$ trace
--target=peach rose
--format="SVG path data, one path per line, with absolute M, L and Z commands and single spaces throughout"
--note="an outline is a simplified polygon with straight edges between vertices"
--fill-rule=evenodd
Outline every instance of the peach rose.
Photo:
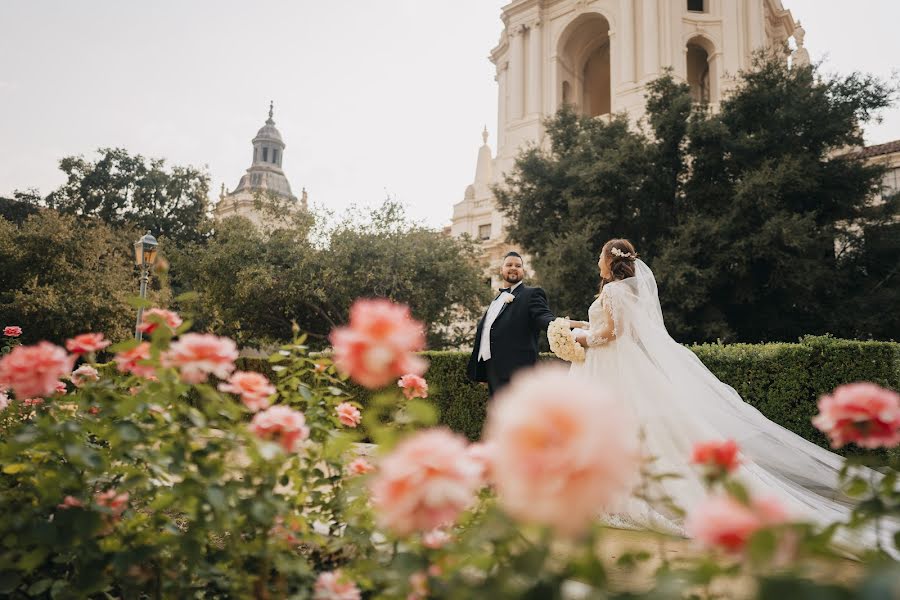
M 57 505 L 58 508 L 63 509 L 75 508 L 79 508 L 83 507 L 83 503 L 78 499 L 68 494 L 63 500 L 63 502 Z
M 364 458 L 359 457 L 348 463 L 347 470 L 348 474 L 355 476 L 362 475 L 375 471 L 375 467 Z
M 99 372 L 92 366 L 84 364 L 80 366 L 71 373 L 70 379 L 75 386 L 81 388 L 89 382 L 95 382 L 99 380 Z
M 111 342 L 104 339 L 103 333 L 86 333 L 78 335 L 73 338 L 66 341 L 66 349 L 70 352 L 77 355 L 96 352 L 109 346 Z
M 406 374 L 398 380 L 398 385 L 407 399 L 420 398 L 428 398 L 428 385 L 425 379 L 419 375 L 413 374 Z
M 716 440 L 694 444 L 691 461 L 694 464 L 701 465 L 718 474 L 733 472 L 740 464 L 738 457 L 738 447 L 735 441 L 731 440 L 720 441 Z
M 495 451 L 495 444 L 483 442 L 470 444 L 467 450 L 468 455 L 480 465 L 480 476 L 484 484 L 491 483 L 493 477 L 492 472 L 492 455 Z
M 177 367 L 180 371 L 182 380 L 188 383 L 197 384 L 205 381 L 210 373 L 221 379 L 227 379 L 235 368 L 234 362 L 238 357 L 238 351 L 235 343 L 230 339 L 209 334 L 188 333 L 172 344 L 165 357 L 165 365 Z
M 422 542 L 424 547 L 431 549 L 440 549 L 452 540 L 452 536 L 444 530 L 440 529 L 436 529 L 426 533 L 422 537 Z
M 900 444 L 900 394 L 872 383 L 854 383 L 839 386 L 829 395 L 822 396 L 818 401 L 819 414 L 812 418 L 813 425 L 830 437 L 832 448 L 839 448 L 849 443 L 854 443 L 863 448 L 894 447 Z
M 43 341 L 33 346 L 17 346 L 0 360 L 0 387 L 12 390 L 18 399 L 35 396 L 49 396 L 55 392 L 59 379 L 71 372 L 75 358 L 68 355 L 64 349 L 48 342 Z
M 344 577 L 342 573 L 339 571 L 324 572 L 320 573 L 314 585 L 313 600 L 360 600 L 361 596 L 361 592 L 355 584 Z
M 151 378 L 155 377 L 155 366 L 143 364 L 151 358 L 150 351 L 151 347 L 149 342 L 142 342 L 133 348 L 117 353 L 113 359 L 116 362 L 118 371 L 124 373 L 130 373 L 136 376 L 144 378 Z
M 348 402 L 341 402 L 336 408 L 336 412 L 340 423 L 348 427 L 354 428 L 358 426 L 361 421 L 361 414 L 358 408 L 357 408 Z
M 166 325 L 173 333 L 182 325 L 183 321 L 177 313 L 168 310 L 157 308 L 152 308 L 142 313 L 141 323 L 137 329 L 142 332 L 148 334 L 152 333 L 162 324 Z
M 357 383 L 371 389 L 384 387 L 392 380 L 407 373 L 422 374 L 426 367 L 426 362 L 412 353 L 423 348 L 425 341 L 424 328 L 420 323 L 412 319 L 408 307 L 396 304 L 384 299 L 370 300 L 357 300 L 350 309 L 350 325 L 332 330 L 330 340 L 334 348 L 334 363 L 341 372 L 347 374 Z
M 110 489 L 103 492 L 98 492 L 95 496 L 95 503 L 100 506 L 108 508 L 114 518 L 119 518 L 126 508 L 128 503 L 129 497 L 129 493 L 123 493 L 119 494 L 115 489 Z
M 750 505 L 744 504 L 729 495 L 718 495 L 709 497 L 693 509 L 686 522 L 685 526 L 688 533 L 706 547 L 722 549 L 731 553 L 741 552 L 752 535 L 761 529 L 785 523 L 787 519 L 787 513 L 776 500 L 766 498 L 753 500 Z
M 500 505 L 516 519 L 550 526 L 564 535 L 576 535 L 591 525 L 600 512 L 631 491 L 640 471 L 639 435 L 636 424 L 626 416 L 626 409 L 612 398 L 602 385 L 569 375 L 566 369 L 555 366 L 543 366 L 521 373 L 497 395 L 489 412 L 485 440 L 492 445 L 492 476 Z
M 264 375 L 254 372 L 237 371 L 232 374 L 227 383 L 223 382 L 218 385 L 219 391 L 240 395 L 242 401 L 251 411 L 256 412 L 269 406 L 271 397 L 275 394 L 277 390 Z
M 21 327 L 17 326 L 5 326 L 3 334 L 7 337 L 18 337 L 22 335 L 23 331 Z
M 251 431 L 260 438 L 277 442 L 289 453 L 296 452 L 299 448 L 299 444 L 309 436 L 309 429 L 306 425 L 303 413 L 296 411 L 285 405 L 276 405 L 254 415 L 250 425 Z
M 473 503 L 480 483 L 480 466 L 466 454 L 466 439 L 444 428 L 437 428 L 418 432 L 404 440 L 380 462 L 378 475 L 371 481 L 372 502 L 379 524 L 403 537 L 413 532 L 425 532 L 452 523 L 460 513 Z

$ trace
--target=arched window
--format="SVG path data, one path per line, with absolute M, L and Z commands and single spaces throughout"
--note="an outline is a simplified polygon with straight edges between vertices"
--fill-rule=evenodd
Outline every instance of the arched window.
M 706 104 L 711 101 L 710 80 L 710 59 L 709 54 L 705 48 L 693 41 L 688 43 L 686 57 L 687 65 L 687 81 L 690 87 L 690 91 L 693 101 L 697 103 Z
M 610 53 L 610 25 L 605 17 L 598 13 L 587 13 L 574 20 L 560 39 L 558 62 L 560 78 L 559 82 L 561 93 L 560 104 L 567 103 L 574 105 L 585 115 L 591 117 L 609 114 L 612 109 L 612 95 Z
M 272 154 L 272 161 L 274 164 L 278 164 L 278 149 L 273 149 Z
M 263 147 L 263 162 L 268 162 L 268 149 L 267 147 Z

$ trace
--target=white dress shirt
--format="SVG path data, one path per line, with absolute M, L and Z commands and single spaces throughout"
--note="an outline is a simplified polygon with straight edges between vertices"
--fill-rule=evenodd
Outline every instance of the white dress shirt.
M 491 349 L 490 344 L 491 328 L 498 315 L 499 315 L 505 303 L 501 293 L 490 305 L 484 320 L 481 337 L 478 358 L 479 361 L 487 361 L 491 359 Z M 523 282 L 521 281 L 510 287 L 510 294 Z

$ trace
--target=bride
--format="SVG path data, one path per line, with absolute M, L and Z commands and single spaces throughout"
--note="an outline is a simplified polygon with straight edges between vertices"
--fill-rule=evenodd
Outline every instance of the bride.
M 605 383 L 632 410 L 642 427 L 644 451 L 655 459 L 653 471 L 680 475 L 658 483 L 679 508 L 690 509 L 707 496 L 701 472 L 688 465 L 694 443 L 732 438 L 740 446 L 742 463 L 736 474 L 752 495 L 776 497 L 793 517 L 824 525 L 849 519 L 849 503 L 839 490 L 838 474 L 843 464 L 842 458 L 804 439 L 764 417 L 758 410 L 745 403 L 734 389 L 718 380 L 692 352 L 675 341 L 665 329 L 654 275 L 628 240 L 612 239 L 603 246 L 598 264 L 603 282 L 599 296 L 589 309 L 589 322 L 574 321 L 576 341 L 586 348 L 585 361 L 571 364 L 571 371 Z M 684 520 L 673 511 L 633 497 L 605 520 L 612 526 L 654 530 L 684 536 Z M 853 551 L 876 546 L 874 529 L 850 531 L 843 527 L 834 540 L 837 546 Z M 886 547 L 892 547 L 893 523 L 883 534 Z

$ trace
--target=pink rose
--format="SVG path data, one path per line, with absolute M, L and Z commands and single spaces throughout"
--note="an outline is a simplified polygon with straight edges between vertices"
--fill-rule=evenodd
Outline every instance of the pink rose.
M 493 478 L 492 459 L 492 455 L 495 451 L 495 443 L 478 442 L 470 445 L 467 450 L 467 454 L 480 466 L 480 475 L 482 482 L 486 484 L 491 482 Z
M 332 330 L 330 340 L 334 348 L 334 363 L 341 372 L 347 374 L 357 383 L 371 389 L 384 387 L 392 380 L 406 373 L 420 374 L 425 371 L 426 363 L 412 353 L 424 347 L 425 339 L 423 325 L 412 319 L 408 308 L 383 299 L 356 301 L 350 310 L 350 325 Z
M 704 466 L 711 470 L 719 474 L 732 472 L 741 464 L 738 458 L 738 447 L 735 441 L 731 440 L 720 441 L 715 440 L 695 444 L 692 455 L 691 463 Z
M 375 467 L 364 458 L 360 457 L 350 462 L 347 467 L 348 474 L 356 476 L 359 475 L 363 475 L 374 471 Z
M 137 329 L 142 332 L 148 334 L 152 333 L 162 324 L 166 325 L 173 334 L 184 322 L 177 313 L 168 310 L 157 308 L 152 308 L 142 313 L 141 323 Z
M 812 418 L 813 425 L 829 436 L 833 448 L 839 448 L 849 443 L 854 443 L 863 448 L 894 447 L 900 444 L 900 394 L 872 383 L 854 383 L 839 386 L 829 395 L 822 396 L 818 401 L 819 414 Z
M 62 503 L 61 503 L 56 506 L 61 509 L 78 508 L 83 507 L 83 503 L 78 499 L 70 495 L 66 495 Z
M 55 389 L 55 394 L 59 395 L 63 395 L 67 393 L 68 389 L 64 381 L 57 381 Z
M 340 571 L 321 572 L 314 585 L 313 600 L 360 600 L 361 596 L 361 592 L 353 582 L 346 579 Z
M 151 355 L 150 351 L 151 347 L 149 342 L 142 342 L 134 348 L 120 352 L 115 355 L 113 360 L 116 362 L 118 371 L 125 373 L 130 373 L 136 376 L 144 378 L 151 378 L 155 377 L 155 366 L 143 364 L 150 359 Z
M 108 508 L 114 518 L 119 518 L 126 508 L 129 498 L 129 493 L 123 493 L 119 494 L 115 489 L 110 489 L 104 492 L 98 492 L 95 496 L 94 500 L 97 505 Z
M 34 398 L 27 398 L 21 401 L 21 405 L 28 407 L 34 407 L 42 405 L 44 403 L 44 399 L 39 397 Z
M 715 495 L 707 498 L 690 513 L 685 525 L 688 534 L 705 546 L 711 548 L 719 548 L 731 553 L 741 552 L 752 535 L 761 529 L 785 523 L 788 515 L 775 499 L 754 499 L 749 506 L 728 495 Z
M 292 453 L 298 451 L 300 442 L 308 438 L 309 430 L 305 423 L 305 418 L 303 414 L 284 405 L 276 405 L 254 415 L 250 425 L 250 430 L 259 437 L 263 439 L 275 441 L 281 445 L 287 453 Z
M 492 445 L 492 474 L 500 505 L 513 517 L 524 521 L 547 525 L 566 535 L 578 534 L 592 523 L 600 512 L 631 491 L 640 470 L 639 436 L 636 424 L 626 417 L 627 409 L 617 402 L 598 383 L 571 376 L 562 367 L 544 366 L 521 373 L 495 397 L 489 412 L 485 440 Z
M 410 588 L 410 594 L 408 595 L 406 600 L 426 600 L 429 592 L 428 583 L 428 574 L 424 571 L 418 571 L 411 574 L 408 579 Z
M 339 421 L 345 426 L 354 428 L 358 426 L 361 421 L 361 414 L 358 408 L 357 408 L 348 402 L 342 402 L 336 407 L 336 411 Z
M 230 339 L 209 334 L 188 333 L 172 344 L 170 349 L 166 356 L 165 365 L 179 368 L 182 380 L 188 383 L 197 384 L 206 380 L 210 373 L 221 379 L 227 379 L 235 368 L 234 362 L 238 357 L 238 351 L 235 343 Z
M 75 357 L 67 355 L 64 349 L 43 340 L 34 346 L 18 346 L 0 360 L 0 387 L 11 389 L 18 398 L 37 396 L 48 396 L 54 393 L 58 380 L 71 371 Z
M 73 338 L 66 341 L 66 349 L 73 354 L 83 354 L 96 352 L 105 348 L 112 343 L 104 338 L 103 333 L 86 333 L 78 335 Z
M 425 379 L 419 375 L 413 374 L 406 374 L 398 380 L 398 385 L 407 399 L 420 398 L 428 398 L 428 385 Z
M 256 412 L 269 406 L 271 397 L 276 393 L 276 389 L 263 374 L 252 372 L 237 371 L 231 375 L 227 383 L 220 383 L 218 387 L 219 391 L 240 395 L 242 401 L 251 411 Z
M 80 366 L 71 373 L 70 379 L 75 386 L 79 388 L 84 386 L 89 382 L 95 382 L 99 380 L 99 372 L 94 367 L 85 364 Z
M 430 549 L 440 549 L 452 540 L 452 536 L 444 530 L 440 529 L 436 529 L 424 534 L 422 538 L 423 546 Z
M 18 326 L 6 326 L 4 329 L 4 336 L 9 337 L 19 337 L 23 332 L 22 328 Z
M 425 532 L 452 523 L 462 511 L 472 504 L 480 484 L 479 476 L 480 466 L 466 454 L 466 439 L 443 428 L 420 431 L 404 440 L 380 462 L 378 475 L 371 482 L 372 502 L 380 525 L 402 537 L 416 531 Z

